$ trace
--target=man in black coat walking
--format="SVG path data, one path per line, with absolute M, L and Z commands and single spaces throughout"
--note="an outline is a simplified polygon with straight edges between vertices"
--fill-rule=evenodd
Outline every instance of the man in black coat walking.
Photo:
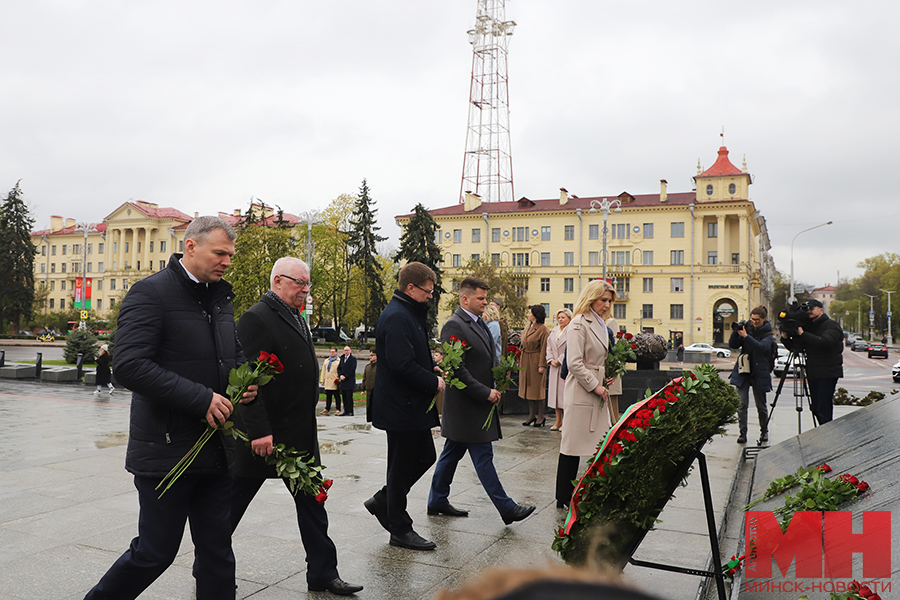
M 432 296 L 436 280 L 435 272 L 420 262 L 409 262 L 399 273 L 399 288 L 379 318 L 376 333 L 376 352 L 380 359 L 374 387 L 378 402 L 372 425 L 387 432 L 387 464 L 386 485 L 363 505 L 390 534 L 390 545 L 416 550 L 434 550 L 437 546 L 413 531 L 413 521 L 406 509 L 409 490 L 435 462 L 436 454 L 430 428 L 438 424 L 436 408 L 428 409 L 435 394 L 445 388 L 444 380 L 436 373 L 427 335 L 427 302 Z
M 340 379 L 339 387 L 343 405 L 343 411 L 336 414 L 343 416 L 354 416 L 354 410 L 353 395 L 356 385 L 356 376 L 357 360 L 349 346 L 345 346 L 337 370 L 339 381 Z
M 733 331 L 729 341 L 729 348 L 741 350 L 730 377 L 730 383 L 736 387 L 741 401 L 739 412 L 739 434 L 738 443 L 747 443 L 749 395 L 752 388 L 761 431 L 759 442 L 768 442 L 767 421 L 767 408 L 766 395 L 772 388 L 770 369 L 772 358 L 777 352 L 777 346 L 774 340 L 772 324 L 767 321 L 767 309 L 762 305 L 751 310 L 750 321 L 745 327 Z
M 219 600 L 235 598 L 235 565 L 232 551 L 229 503 L 231 484 L 228 459 L 234 440 L 218 433 L 207 443 L 187 471 L 160 499 L 157 485 L 198 440 L 207 428 L 225 423 L 234 408 L 225 394 L 230 370 L 246 362 L 235 332 L 231 284 L 221 279 L 235 250 L 235 232 L 218 217 L 205 216 L 194 219 L 185 231 L 184 254 L 172 254 L 167 268 L 135 283 L 120 307 L 114 365 L 117 379 L 132 392 L 129 439 L 126 454 L 126 469 L 133 474 L 140 505 L 138 535 L 85 599 L 135 599 L 169 567 L 179 551 L 186 521 L 190 521 L 195 553 L 196 600 Z M 257 391 L 253 385 L 240 402 L 252 401 Z
M 305 305 L 310 285 L 309 267 L 302 261 L 291 256 L 277 260 L 270 275 L 270 288 L 259 301 L 243 314 L 238 323 L 238 332 L 247 356 L 256 357 L 262 351 L 276 355 L 285 369 L 261 389 L 255 401 L 240 406 L 235 419 L 235 426 L 249 435 L 251 448 L 239 443 L 236 450 L 235 477 L 231 500 L 231 529 L 236 529 L 248 506 L 267 478 L 278 478 L 274 466 L 267 465 L 264 458 L 272 453 L 274 444 L 282 444 L 315 457 L 315 465 L 320 464 L 315 411 L 318 400 L 318 364 L 308 326 L 298 310 Z M 308 588 L 312 591 L 327 590 L 340 596 L 359 592 L 363 587 L 345 582 L 338 576 L 336 547 L 328 535 L 328 518 L 324 507 L 308 494 L 299 491 L 294 500 L 301 537 L 306 553 Z
M 494 466 L 492 442 L 501 438 L 499 413 L 494 415 L 488 428 L 483 428 L 492 407 L 501 401 L 501 394 L 494 386 L 492 367 L 498 364 L 492 337 L 482 318 L 487 302 L 488 284 L 477 277 L 467 277 L 460 283 L 459 294 L 460 306 L 441 331 L 441 342 L 448 342 L 453 335 L 469 347 L 463 354 L 463 361 L 453 374 L 466 386 L 462 389 L 451 386 L 445 391 L 441 432 L 446 441 L 433 475 L 427 510 L 429 515 L 467 516 L 469 512 L 452 506 L 449 502 L 450 487 L 459 461 L 468 451 L 481 483 L 506 524 L 522 520 L 534 512 L 535 506 L 519 505 L 505 493 Z
M 787 349 L 797 351 L 806 351 L 806 372 L 813 414 L 820 425 L 829 422 L 833 419 L 833 398 L 838 379 L 843 377 L 842 363 L 843 341 L 843 332 L 839 324 L 825 315 L 823 304 L 818 300 L 812 299 L 806 302 L 810 323 L 806 329 L 798 326 L 796 335 L 786 335 L 781 338 Z

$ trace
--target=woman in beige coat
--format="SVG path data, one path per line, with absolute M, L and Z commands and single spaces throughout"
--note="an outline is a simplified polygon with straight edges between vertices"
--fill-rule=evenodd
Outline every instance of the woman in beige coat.
M 604 280 L 594 280 L 587 284 L 580 295 L 574 310 L 575 315 L 567 329 L 567 364 L 569 372 L 564 391 L 564 410 L 556 495 L 558 506 L 567 506 L 574 489 L 573 480 L 577 477 L 580 456 L 593 455 L 603 436 L 611 425 L 611 416 L 608 385 L 612 382 L 606 379 L 604 365 L 610 342 L 606 322 L 601 315 L 607 314 L 616 297 L 615 289 Z
M 521 336 L 522 353 L 519 364 L 520 368 L 518 392 L 519 397 L 528 401 L 529 409 L 529 417 L 524 426 L 544 427 L 545 421 L 547 374 L 546 347 L 549 331 L 544 324 L 546 317 L 546 311 L 542 305 L 537 304 L 529 307 L 528 316 L 530 323 Z
M 557 313 L 556 318 L 558 325 L 548 336 L 546 357 L 549 367 L 547 403 L 549 408 L 555 408 L 556 422 L 550 429 L 557 432 L 562 424 L 564 405 L 564 391 L 565 381 L 561 376 L 561 367 L 565 353 L 567 341 L 567 335 L 566 328 L 572 318 L 572 311 L 564 309 Z

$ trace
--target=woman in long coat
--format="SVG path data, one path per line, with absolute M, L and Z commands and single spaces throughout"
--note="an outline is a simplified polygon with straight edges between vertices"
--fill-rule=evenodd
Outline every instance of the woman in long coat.
M 610 342 L 606 321 L 601 316 L 609 311 L 616 296 L 615 288 L 603 280 L 594 280 L 584 287 L 575 307 L 575 315 L 567 328 L 567 363 L 569 374 L 565 384 L 564 399 L 564 409 L 556 495 L 558 506 L 567 506 L 574 488 L 573 481 L 577 477 L 580 456 L 593 455 L 602 437 L 611 426 L 610 393 L 608 387 L 611 381 L 606 378 L 604 365 Z
M 522 354 L 520 358 L 519 385 L 518 393 L 519 397 L 528 401 L 529 409 L 529 419 L 522 425 L 527 426 L 543 427 L 545 423 L 545 412 L 547 377 L 546 348 L 549 331 L 544 324 L 546 317 L 546 311 L 542 305 L 537 304 L 529 307 L 528 316 L 530 323 L 522 335 Z
M 555 408 L 556 422 L 550 429 L 558 432 L 562 423 L 564 408 L 564 392 L 565 380 L 561 376 L 561 367 L 564 359 L 567 341 L 567 335 L 566 328 L 572 317 L 572 311 L 564 309 L 557 313 L 556 318 L 558 326 L 550 332 L 547 343 L 546 359 L 549 366 L 547 403 L 549 408 Z

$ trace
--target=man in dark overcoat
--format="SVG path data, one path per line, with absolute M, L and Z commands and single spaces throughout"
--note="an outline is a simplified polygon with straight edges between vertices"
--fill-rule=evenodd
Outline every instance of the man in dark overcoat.
M 345 346 L 338 367 L 337 373 L 340 381 L 339 386 L 343 404 L 343 411 L 338 413 L 340 416 L 354 416 L 354 410 L 353 395 L 356 385 L 356 378 L 357 360 L 349 346 Z
M 390 545 L 416 550 L 434 550 L 437 546 L 414 531 L 412 518 L 407 511 L 407 496 L 411 488 L 434 463 L 436 455 L 431 428 L 439 424 L 436 409 L 428 410 L 434 395 L 445 388 L 444 380 L 436 373 L 426 330 L 428 301 L 432 296 L 436 280 L 434 272 L 426 265 L 415 261 L 406 264 L 399 273 L 399 286 L 379 319 L 376 331 L 376 352 L 379 357 L 379 367 L 376 374 L 375 393 L 378 402 L 372 425 L 387 432 L 387 462 L 386 485 L 363 505 L 390 534 Z
M 232 285 L 221 279 L 235 251 L 235 232 L 218 217 L 205 216 L 194 219 L 185 231 L 184 254 L 173 254 L 166 269 L 134 283 L 120 306 L 114 367 L 118 381 L 132 391 L 130 426 L 125 467 L 133 475 L 140 506 L 138 537 L 87 595 L 86 600 L 136 598 L 165 571 L 177 555 L 188 520 L 195 549 L 194 568 L 197 600 L 219 600 L 235 598 L 235 565 L 232 551 L 229 503 L 231 480 L 228 463 L 234 440 L 217 432 L 205 446 L 188 469 L 161 498 L 157 487 L 165 475 L 186 455 L 209 426 L 215 427 L 226 422 L 234 407 L 225 395 L 230 370 L 246 361 L 235 332 Z M 241 401 L 251 401 L 257 395 L 254 385 Z
M 257 357 L 261 351 L 276 355 L 283 365 L 285 370 L 261 388 L 255 401 L 242 405 L 235 416 L 235 427 L 248 434 L 251 441 L 250 449 L 240 442 L 236 450 L 235 478 L 231 498 L 231 529 L 236 529 L 248 506 L 267 478 L 278 478 L 274 466 L 267 465 L 264 457 L 271 455 L 274 444 L 282 444 L 315 457 L 315 465 L 320 464 L 315 411 L 318 400 L 318 364 L 308 326 L 298 310 L 305 305 L 310 285 L 309 267 L 302 261 L 291 256 L 277 260 L 270 275 L 270 290 L 239 318 L 238 332 L 247 356 Z M 312 591 L 326 590 L 339 595 L 349 595 L 361 590 L 362 586 L 350 584 L 339 578 L 337 567 L 337 551 L 328 534 L 328 518 L 324 505 L 320 505 L 313 496 L 301 491 L 293 497 L 302 541 L 306 552 L 308 589 Z
M 449 502 L 450 487 L 459 461 L 468 452 L 473 462 L 479 480 L 506 524 L 522 520 L 534 512 L 535 506 L 519 505 L 505 493 L 494 466 L 492 442 L 502 437 L 499 414 L 494 414 L 487 430 L 484 426 L 492 407 L 501 401 L 501 394 L 494 386 L 492 367 L 498 364 L 491 335 L 482 317 L 487 301 L 488 284 L 483 280 L 475 277 L 467 277 L 460 283 L 459 294 L 460 306 L 441 331 L 441 343 L 448 342 L 453 335 L 469 347 L 464 351 L 462 364 L 455 371 L 453 375 L 465 385 L 461 390 L 452 385 L 445 389 L 441 433 L 447 439 L 434 471 L 427 509 L 429 515 L 467 516 L 469 512 L 452 506 Z

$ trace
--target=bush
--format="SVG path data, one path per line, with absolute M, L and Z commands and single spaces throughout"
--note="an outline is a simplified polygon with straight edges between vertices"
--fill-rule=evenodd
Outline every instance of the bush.
M 67 363 L 72 364 L 77 363 L 77 357 L 79 353 L 83 354 L 83 363 L 95 363 L 99 350 L 99 346 L 95 337 L 88 330 L 75 330 L 67 338 L 67 342 L 64 351 L 64 357 Z

